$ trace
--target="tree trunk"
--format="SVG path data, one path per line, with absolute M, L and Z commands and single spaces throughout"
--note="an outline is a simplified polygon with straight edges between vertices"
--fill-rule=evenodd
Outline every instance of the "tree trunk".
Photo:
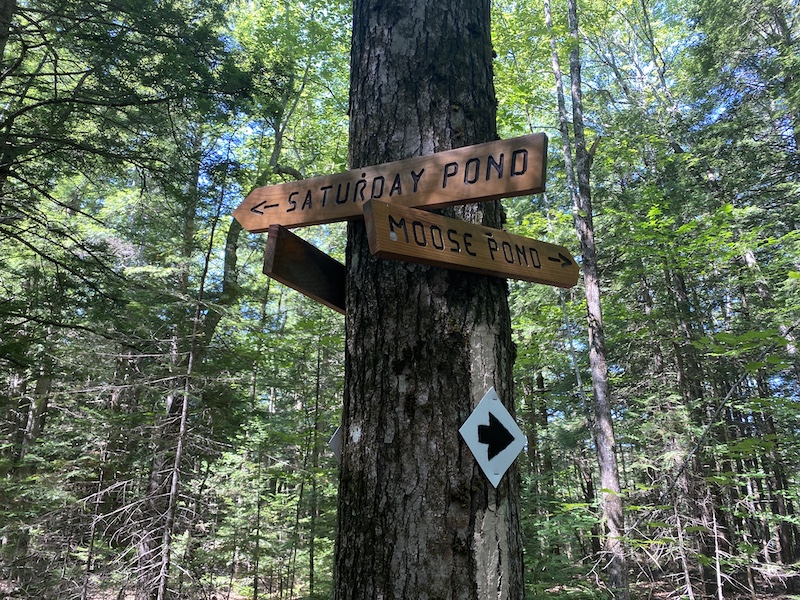
M 168 417 L 165 423 L 160 424 L 154 432 L 151 444 L 155 447 L 145 499 L 141 504 L 142 510 L 139 537 L 136 544 L 137 558 L 135 599 L 140 600 L 154 600 L 156 596 L 159 571 L 160 546 L 159 541 L 163 531 L 162 515 L 166 512 L 166 500 L 168 492 L 166 475 L 168 458 L 160 448 L 173 420 Z
M 610 401 L 606 353 L 601 306 L 599 277 L 594 234 L 590 185 L 590 154 L 587 149 L 584 130 L 581 79 L 581 61 L 579 49 L 577 4 L 574 0 L 568 0 L 568 23 L 572 42 L 569 57 L 571 84 L 572 118 L 575 147 L 573 164 L 562 75 L 553 31 L 552 18 L 549 1 L 544 4 L 546 23 L 551 36 L 552 64 L 557 86 L 560 128 L 564 150 L 567 179 L 573 201 L 573 216 L 581 248 L 589 337 L 590 365 L 593 393 L 593 422 L 600 480 L 603 516 L 606 529 L 605 547 L 608 581 L 615 598 L 627 599 L 629 595 L 627 569 L 624 551 L 624 518 Z
M 665 385 L 665 360 L 661 345 L 661 336 L 654 323 L 653 314 L 655 305 L 651 286 L 645 274 L 646 270 L 645 266 L 642 262 L 641 269 L 642 275 L 640 276 L 642 299 L 643 297 L 644 313 L 651 328 L 650 340 L 651 346 L 650 346 L 653 359 L 653 372 L 661 386 Z
M 495 490 L 485 477 L 457 431 L 491 385 L 513 412 L 512 371 L 514 351 L 511 339 L 506 283 L 502 280 L 370 257 L 363 222 L 354 222 L 348 229 L 345 394 L 343 413 L 344 443 L 340 468 L 339 525 L 335 562 L 335 599 L 367 598 L 516 599 L 524 597 L 517 472 L 513 465 Z M 495 100 L 492 80 L 489 0 L 407 0 L 381 3 L 370 0 L 355 0 L 351 63 L 350 164 L 354 168 L 496 139 Z M 499 227 L 501 211 L 497 203 L 463 207 L 451 212 L 466 220 Z
M 9 37 L 11 26 L 11 22 L 16 12 L 17 5 L 16 0 L 0 0 L 0 63 L 4 63 L 5 51 Z M 3 69 L 5 72 L 5 65 L 3 65 Z

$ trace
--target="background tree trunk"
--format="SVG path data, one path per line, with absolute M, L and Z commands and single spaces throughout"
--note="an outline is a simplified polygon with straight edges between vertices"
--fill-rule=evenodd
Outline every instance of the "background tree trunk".
M 606 531 L 604 550 L 607 556 L 603 558 L 610 586 L 615 598 L 625 599 L 629 597 L 627 570 L 624 548 L 624 517 L 614 431 L 611 409 L 604 329 L 602 315 L 599 273 L 594 234 L 590 180 L 591 155 L 587 148 L 584 128 L 577 2 L 568 0 L 568 26 L 573 42 L 569 57 L 572 110 L 572 130 L 575 146 L 573 159 L 562 74 L 556 48 L 549 1 L 544 4 L 546 24 L 551 36 L 552 64 L 557 86 L 560 130 L 562 137 L 568 186 L 573 200 L 573 217 L 580 244 L 587 311 L 587 319 L 589 338 L 589 357 L 593 395 L 593 410 L 592 421 L 597 454 L 603 517 Z
M 335 563 L 335 598 L 523 598 L 524 594 L 517 472 L 512 467 L 496 489 L 490 485 L 457 431 L 491 385 L 503 401 L 513 411 L 512 368 L 514 355 L 505 281 L 370 257 L 363 222 L 349 225 L 347 255 L 346 383 L 343 416 L 344 439 L 339 492 L 339 527 Z M 496 139 L 489 1 L 481 0 L 408 0 L 392 3 L 356 0 L 351 60 L 350 164 L 354 168 Z M 451 212 L 466 220 L 499 227 L 502 209 L 494 203 L 460 208 Z

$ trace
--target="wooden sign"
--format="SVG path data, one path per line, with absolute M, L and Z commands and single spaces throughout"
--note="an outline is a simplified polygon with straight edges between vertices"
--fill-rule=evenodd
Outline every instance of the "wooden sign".
M 512 139 L 496 141 L 354 170 L 338 174 L 258 188 L 252 191 L 232 215 L 250 232 L 264 232 L 273 224 L 294 227 L 360 218 L 364 202 L 378 200 L 400 205 L 430 209 L 462 203 L 484 201 L 544 191 L 547 147 L 547 138 L 544 132 Z
M 364 204 L 364 214 L 371 253 L 376 256 L 403 260 L 441 267 L 468 271 L 498 277 L 504 277 L 568 288 L 577 283 L 579 269 L 572 255 L 564 247 L 415 209 L 372 200 Z
M 280 225 L 276 225 L 269 227 L 263 272 L 270 277 L 345 315 L 345 283 L 346 271 L 345 266 Z

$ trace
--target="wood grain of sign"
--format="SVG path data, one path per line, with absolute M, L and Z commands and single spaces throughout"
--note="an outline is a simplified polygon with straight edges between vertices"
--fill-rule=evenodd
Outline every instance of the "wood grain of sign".
M 273 224 L 293 227 L 361 218 L 365 201 L 380 200 L 399 205 L 430 209 L 469 202 L 485 201 L 540 192 L 544 192 L 547 148 L 547 138 L 544 132 L 511 139 L 495 141 L 326 176 L 258 188 L 252 191 L 233 214 L 246 230 L 253 232 L 266 231 Z
M 564 247 L 416 209 L 372 200 L 364 204 L 364 215 L 371 254 L 377 256 L 478 273 L 492 276 L 516 279 L 567 288 L 575 285 L 578 279 L 579 269 L 572 255 Z
M 269 227 L 263 271 L 268 276 L 345 315 L 345 283 L 346 271 L 345 266 L 282 226 L 277 224 Z

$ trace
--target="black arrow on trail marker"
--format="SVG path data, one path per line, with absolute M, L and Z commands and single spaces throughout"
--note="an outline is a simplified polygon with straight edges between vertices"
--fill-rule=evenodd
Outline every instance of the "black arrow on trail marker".
M 489 425 L 478 425 L 478 439 L 479 443 L 488 444 L 488 459 L 491 460 L 497 455 L 507 448 L 514 440 L 513 436 L 493 414 L 489 411 Z
M 558 258 L 552 257 L 548 257 L 549 260 L 555 262 L 560 262 L 562 268 L 566 268 L 572 265 L 572 261 L 561 253 L 560 252 Z

